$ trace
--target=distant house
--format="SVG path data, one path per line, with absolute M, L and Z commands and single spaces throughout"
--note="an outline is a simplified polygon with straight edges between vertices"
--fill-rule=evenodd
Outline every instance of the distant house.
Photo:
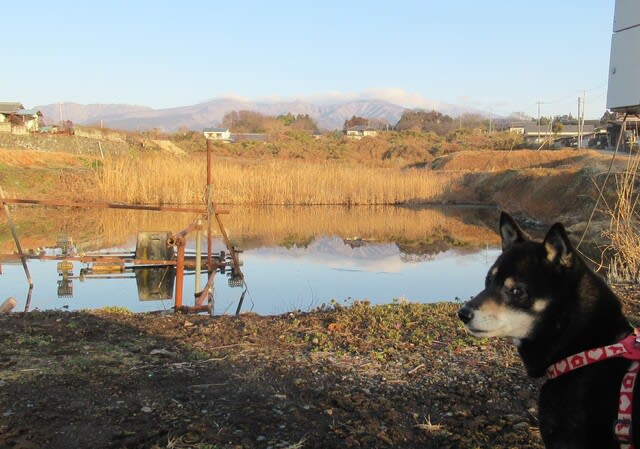
M 13 102 L 0 102 L 0 131 L 11 132 L 36 132 L 40 129 L 42 114 L 39 110 L 33 109 L 25 109 L 21 103 Z
M 224 142 L 231 142 L 231 134 L 228 128 L 205 128 L 203 131 L 205 138 L 215 141 Z
M 348 138 L 359 139 L 366 137 L 372 137 L 377 135 L 377 130 L 367 126 L 361 125 L 350 127 L 345 130 L 345 133 Z

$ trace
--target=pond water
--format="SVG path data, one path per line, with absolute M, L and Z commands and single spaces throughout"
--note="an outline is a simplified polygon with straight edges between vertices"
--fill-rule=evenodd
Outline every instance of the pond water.
M 355 300 L 367 300 L 375 304 L 404 300 L 415 302 L 433 302 L 459 299 L 466 300 L 482 288 L 487 271 L 499 253 L 499 240 L 495 231 L 498 215 L 496 210 L 460 207 L 414 208 L 382 207 L 278 207 L 246 208 L 233 207 L 222 219 L 234 245 L 243 251 L 240 256 L 247 289 L 241 311 L 264 315 L 279 314 L 294 310 L 306 311 L 334 301 L 346 306 Z M 145 289 L 139 290 L 142 278 L 137 270 L 95 275 L 90 274 L 91 264 L 73 260 L 69 275 L 61 276 L 57 269 L 59 261 L 34 259 L 27 262 L 35 285 L 30 296 L 22 264 L 3 257 L 0 279 L 0 302 L 12 295 L 19 302 L 14 310 L 89 309 L 107 307 L 123 307 L 135 312 L 173 309 L 175 281 L 171 276 L 163 275 L 168 289 L 164 299 L 145 299 Z M 34 253 L 61 254 L 57 244 L 62 240 L 71 241 L 77 254 L 88 255 L 99 253 L 130 253 L 134 250 L 138 231 L 181 231 L 197 217 L 187 214 L 110 210 L 88 211 L 16 207 L 11 212 L 24 250 Z M 235 313 L 244 288 L 230 287 L 226 273 L 215 276 L 213 303 L 215 314 Z M 184 305 L 193 305 L 196 288 L 194 272 L 187 272 L 184 284 Z M 6 255 L 16 250 L 8 230 L 3 229 L 0 252 Z M 216 227 L 213 237 L 213 252 L 225 249 Z M 195 251 L 195 237 L 189 234 L 187 252 Z M 200 286 L 207 279 L 204 272 Z

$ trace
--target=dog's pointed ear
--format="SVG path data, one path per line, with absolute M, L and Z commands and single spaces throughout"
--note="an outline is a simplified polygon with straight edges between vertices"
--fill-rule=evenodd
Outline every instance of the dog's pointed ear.
M 502 250 L 505 251 L 513 246 L 513 244 L 522 242 L 528 239 L 528 237 L 520 228 L 512 217 L 507 213 L 503 211 L 500 217 L 500 233 L 502 241 Z
M 556 223 L 549 230 L 543 242 L 547 258 L 550 262 L 555 263 L 568 268 L 572 266 L 574 261 L 573 247 L 562 224 Z

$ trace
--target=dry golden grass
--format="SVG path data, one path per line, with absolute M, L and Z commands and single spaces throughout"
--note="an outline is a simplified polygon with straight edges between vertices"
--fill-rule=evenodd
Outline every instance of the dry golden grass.
M 614 280 L 640 282 L 640 237 L 639 211 L 640 193 L 636 190 L 638 168 L 640 168 L 640 153 L 636 153 L 634 156 L 627 158 L 627 168 L 623 173 L 616 176 L 617 193 L 615 205 L 609 206 L 606 211 L 610 217 L 611 221 L 609 230 L 604 233 L 610 243 L 607 249 L 610 253 L 609 266 L 609 277 Z
M 59 168 L 80 167 L 88 165 L 94 158 L 90 156 L 79 155 L 63 152 L 52 152 L 29 150 L 13 148 L 3 148 L 0 152 L 0 165 L 13 168 Z
M 230 159 L 217 159 L 213 165 L 213 189 L 215 201 L 221 204 L 319 205 L 394 204 L 411 200 L 438 201 L 462 175 L 413 169 L 369 167 L 361 165 L 335 162 L 298 162 L 282 160 L 248 163 Z M 134 157 L 110 157 L 105 159 L 96 182 L 100 198 L 95 199 L 136 203 L 158 203 L 170 204 L 202 203 L 206 180 L 206 160 L 203 154 L 184 157 L 153 154 L 142 154 Z

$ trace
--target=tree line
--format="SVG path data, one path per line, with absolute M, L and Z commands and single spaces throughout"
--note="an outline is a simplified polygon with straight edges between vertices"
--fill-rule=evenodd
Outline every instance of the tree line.
M 376 118 L 367 118 L 354 115 L 343 123 L 343 130 L 361 126 L 376 130 L 414 131 L 416 132 L 433 133 L 440 136 L 445 136 L 457 130 L 464 129 L 492 130 L 492 125 L 490 120 L 478 114 L 462 114 L 455 118 L 437 111 L 413 110 L 405 110 L 396 124 L 390 124 L 387 120 Z M 290 130 L 304 131 L 312 134 L 319 133 L 320 129 L 314 119 L 307 114 L 293 114 L 289 113 L 276 116 L 265 115 L 254 111 L 233 111 L 228 113 L 223 117 L 222 126 L 228 128 L 235 133 L 275 133 Z
M 289 113 L 281 115 L 275 117 L 266 115 L 253 111 L 233 111 L 228 113 L 223 117 L 222 126 L 228 128 L 235 133 L 262 133 L 292 130 L 306 131 L 313 134 L 320 132 L 316 123 L 308 114 L 298 114 L 296 115 Z

